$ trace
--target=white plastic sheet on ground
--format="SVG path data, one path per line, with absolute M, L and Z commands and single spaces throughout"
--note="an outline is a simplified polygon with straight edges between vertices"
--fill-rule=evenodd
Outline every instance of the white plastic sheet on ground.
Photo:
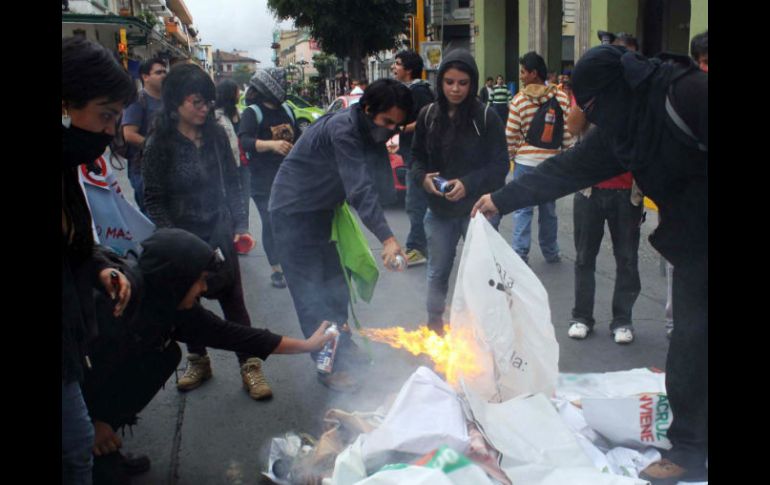
M 466 389 L 466 395 L 476 420 L 493 446 L 503 454 L 502 467 L 513 483 L 533 485 L 641 485 L 648 482 L 636 478 L 619 476 L 603 473 L 595 467 L 590 457 L 585 453 L 573 431 L 562 420 L 551 402 L 541 394 L 522 396 L 500 403 L 487 402 L 470 389 Z
M 454 390 L 443 380 L 427 367 L 419 367 L 402 387 L 381 425 L 377 429 L 362 435 L 361 453 L 365 464 L 384 453 L 395 451 L 420 455 L 428 453 L 446 444 L 457 452 L 464 453 L 470 442 L 460 401 Z
M 547 292 L 537 277 L 481 214 L 471 219 L 466 235 L 451 305 L 450 322 L 452 329 L 469 328 L 486 355 L 479 356 L 484 370 L 482 375 L 467 379 L 465 385 L 487 400 L 503 401 L 519 395 L 540 392 L 550 396 L 555 388 L 558 372 L 558 346 L 552 325 Z
M 557 382 L 555 396 L 569 400 L 574 401 L 589 397 L 604 398 L 619 398 L 631 396 L 642 393 L 665 393 L 665 374 L 653 372 L 646 368 L 639 368 L 624 371 L 601 373 L 587 373 L 583 374 L 559 373 Z

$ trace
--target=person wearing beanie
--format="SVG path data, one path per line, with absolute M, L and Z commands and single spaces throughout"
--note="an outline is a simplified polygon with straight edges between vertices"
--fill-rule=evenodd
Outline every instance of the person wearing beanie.
M 666 434 L 673 447 L 663 453 L 664 458 L 651 464 L 640 473 L 640 477 L 656 485 L 707 479 L 708 437 L 708 74 L 699 69 L 690 58 L 665 53 L 651 59 L 620 46 L 603 45 L 587 50 L 573 71 L 573 90 L 577 106 L 595 126 L 578 145 L 543 162 L 534 171 L 490 194 L 483 195 L 474 205 L 473 212 L 490 216 L 564 196 L 629 171 L 639 187 L 659 208 L 659 225 L 650 237 L 650 243 L 675 269 L 673 275 L 673 312 L 676 328 L 672 334 L 666 364 L 666 390 L 674 419 Z
M 418 115 L 412 148 L 413 164 L 409 174 L 413 181 L 427 193 L 428 209 L 424 219 L 428 246 L 427 280 L 428 284 L 427 307 L 429 328 L 442 336 L 444 331 L 443 316 L 447 297 L 449 277 L 455 260 L 457 243 L 465 235 L 470 220 L 469 216 L 474 202 L 480 195 L 503 186 L 509 165 L 503 122 L 489 106 L 481 103 L 477 98 L 479 74 L 475 61 L 466 49 L 456 49 L 447 54 L 440 65 L 437 77 L 437 101 L 424 107 Z M 439 191 L 433 181 L 438 176 L 448 181 L 447 191 Z
M 243 111 L 238 132 L 238 137 L 247 160 L 250 177 L 250 194 L 259 212 L 262 228 L 262 245 L 272 270 L 271 285 L 276 288 L 285 288 L 286 284 L 274 242 L 272 226 L 268 212 L 268 203 L 273 182 L 280 166 L 299 136 L 299 132 L 291 110 L 285 103 L 287 83 L 285 68 L 258 69 L 251 79 L 245 95 L 245 101 L 247 108 Z

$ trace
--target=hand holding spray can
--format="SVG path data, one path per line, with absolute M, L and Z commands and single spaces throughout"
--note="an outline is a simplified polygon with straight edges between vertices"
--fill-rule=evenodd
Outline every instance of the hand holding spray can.
M 388 266 L 393 270 L 400 272 L 407 270 L 407 263 L 405 258 L 399 254 L 395 256 L 394 261 Z
M 327 341 L 322 349 L 319 353 L 316 360 L 317 364 L 317 370 L 322 373 L 329 374 L 332 372 L 335 357 L 340 335 L 337 323 L 331 322 L 329 326 L 324 333 L 325 335 L 334 334 L 336 338 Z
M 445 194 L 450 191 L 454 188 L 454 184 L 450 184 L 447 180 L 439 176 L 435 176 L 432 180 L 435 188 L 439 193 Z

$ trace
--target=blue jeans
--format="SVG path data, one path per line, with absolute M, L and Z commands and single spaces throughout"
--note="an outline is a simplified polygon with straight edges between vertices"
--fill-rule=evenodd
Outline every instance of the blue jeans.
M 538 239 L 541 251 L 546 260 L 550 260 L 559 256 L 559 247 L 557 241 L 558 225 L 555 207 L 555 200 L 538 206 L 538 220 L 539 228 Z M 514 224 L 513 233 L 512 247 L 521 258 L 527 261 L 531 242 L 531 225 L 534 207 L 527 207 L 513 212 L 513 220 Z M 516 180 L 528 173 L 533 172 L 536 168 L 516 163 L 514 170 L 513 179 Z
M 424 220 L 427 209 L 427 194 L 422 186 L 418 185 L 411 176 L 407 176 L 406 181 L 407 188 L 406 193 L 405 208 L 410 221 L 410 229 L 406 241 L 406 246 L 407 250 L 415 249 L 427 255 L 427 243 L 424 225 Z
M 80 384 L 76 381 L 68 383 L 62 382 L 62 484 L 90 485 L 92 481 L 92 468 L 93 464 L 92 449 L 94 442 L 94 430 L 81 391 Z
M 443 326 L 442 318 L 445 308 L 450 276 L 456 255 L 456 249 L 460 238 L 465 236 L 470 220 L 470 216 L 454 217 L 442 217 L 428 209 L 424 221 L 428 245 L 427 279 L 428 287 L 427 307 L 428 315 L 428 325 L 435 330 Z

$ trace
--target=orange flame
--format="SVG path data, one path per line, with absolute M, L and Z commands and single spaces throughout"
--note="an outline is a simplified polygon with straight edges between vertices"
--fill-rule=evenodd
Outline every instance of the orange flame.
M 440 337 L 426 326 L 420 326 L 416 331 L 407 331 L 402 327 L 380 328 L 376 329 L 372 328 L 362 329 L 360 333 L 374 341 L 384 343 L 396 348 L 402 348 L 415 355 L 425 354 L 434 362 L 436 371 L 443 374 L 449 384 L 455 386 L 458 382 L 459 374 L 463 374 L 466 378 L 480 375 L 482 370 L 477 358 L 479 351 L 469 330 L 457 331 L 450 331 L 450 326 L 444 325 L 445 337 Z

